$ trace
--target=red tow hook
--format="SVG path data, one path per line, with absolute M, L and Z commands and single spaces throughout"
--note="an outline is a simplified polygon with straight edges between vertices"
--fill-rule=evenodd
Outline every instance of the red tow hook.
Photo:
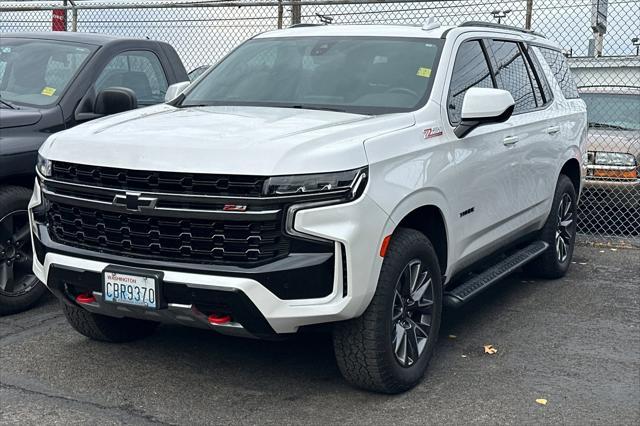
M 211 324 L 219 325 L 229 323 L 231 320 L 231 316 L 227 315 L 216 314 L 212 314 L 208 316 L 208 322 Z
M 83 304 L 87 304 L 96 302 L 96 298 L 94 297 L 92 293 L 82 293 L 78 295 L 77 294 L 76 299 L 75 299 L 77 303 Z

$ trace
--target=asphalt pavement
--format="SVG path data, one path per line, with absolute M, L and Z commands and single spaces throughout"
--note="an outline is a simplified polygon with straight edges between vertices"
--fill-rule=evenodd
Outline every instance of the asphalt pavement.
M 0 424 L 446 424 L 640 424 L 640 250 L 578 246 L 570 273 L 560 281 L 534 280 L 521 273 L 515 274 L 460 310 L 446 310 L 437 350 L 423 382 L 416 389 L 398 396 L 379 395 L 353 389 L 343 381 L 334 360 L 330 335 L 312 332 L 280 343 L 228 337 L 201 330 L 162 325 L 154 336 L 138 342 L 118 345 L 90 341 L 68 327 L 56 301 L 50 296 L 32 311 L 0 318 Z M 483 346 L 491 344 L 498 352 L 486 355 Z

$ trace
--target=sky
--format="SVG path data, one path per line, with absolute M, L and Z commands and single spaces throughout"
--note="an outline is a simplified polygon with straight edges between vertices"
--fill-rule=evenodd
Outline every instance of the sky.
M 79 30 L 135 37 L 147 37 L 166 41 L 174 45 L 189 69 L 215 62 L 233 47 L 255 34 L 277 28 L 277 6 L 251 7 L 145 9 L 87 10 L 79 11 Z M 526 0 L 507 1 L 455 0 L 441 1 L 429 0 L 420 2 L 347 5 L 307 5 L 302 7 L 303 22 L 319 22 L 316 13 L 333 16 L 335 23 L 394 23 L 421 24 L 430 15 L 436 16 L 445 26 L 471 20 L 495 21 L 491 13 L 494 9 L 511 10 L 502 23 L 523 27 L 525 20 Z M 591 23 L 591 0 L 534 0 L 533 29 L 556 41 L 566 50 L 572 50 L 575 57 L 587 55 L 588 41 L 592 36 Z M 640 37 L 640 0 L 609 0 L 608 28 L 604 43 L 604 55 L 627 55 L 636 53 L 630 38 Z M 51 11 L 36 12 L 0 12 L 0 32 L 50 30 Z M 290 8 L 285 6 L 284 15 L 285 26 L 290 23 Z M 77 0 L 77 4 L 102 3 L 106 0 Z M 181 3 L 197 3 L 203 0 L 182 0 Z M 124 0 L 113 0 L 109 3 L 132 3 Z M 0 1 L 0 7 L 15 3 Z M 145 3 L 164 3 L 158 0 Z

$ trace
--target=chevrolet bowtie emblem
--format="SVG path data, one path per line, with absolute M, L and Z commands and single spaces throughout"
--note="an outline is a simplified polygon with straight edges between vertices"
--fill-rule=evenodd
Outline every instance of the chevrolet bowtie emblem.
M 116 194 L 113 200 L 112 204 L 116 206 L 126 207 L 127 210 L 137 211 L 141 211 L 145 209 L 154 209 L 157 203 L 158 199 L 150 197 L 142 197 L 140 193 L 130 192 L 126 192 L 126 194 Z

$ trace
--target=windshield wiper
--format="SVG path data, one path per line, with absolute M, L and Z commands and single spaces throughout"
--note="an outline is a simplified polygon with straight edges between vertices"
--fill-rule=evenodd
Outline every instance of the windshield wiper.
M 298 109 L 319 110 L 345 113 L 349 112 L 345 109 L 327 106 L 299 104 L 288 104 L 266 103 L 262 104 L 258 103 L 252 104 L 248 103 L 236 104 L 230 101 L 229 106 L 244 106 L 263 107 L 286 108 Z M 199 107 L 214 106 L 224 106 L 226 103 L 218 102 L 214 102 L 198 104 L 187 104 L 179 102 L 175 102 L 173 105 L 179 108 Z
M 616 130 L 633 130 L 630 128 L 618 125 L 606 123 L 590 122 L 589 121 L 588 126 L 594 128 L 602 128 Z
M 294 105 L 287 105 L 279 106 L 278 104 L 278 107 L 287 108 L 302 109 L 315 110 L 328 111 L 345 113 L 348 112 L 346 109 L 337 108 L 335 107 L 323 106 L 311 105 L 298 104 Z
M 1 99 L 0 100 L 0 104 L 4 105 L 10 109 L 16 109 L 16 107 L 5 101 Z

